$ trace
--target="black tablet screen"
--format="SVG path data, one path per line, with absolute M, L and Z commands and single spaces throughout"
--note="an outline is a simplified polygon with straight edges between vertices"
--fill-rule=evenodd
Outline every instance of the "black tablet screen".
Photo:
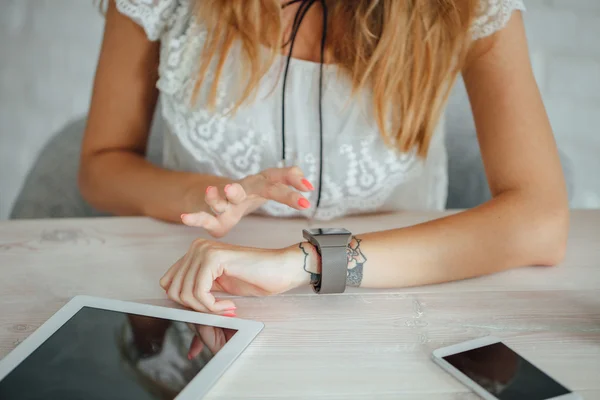
M 194 377 L 237 331 L 234 330 L 130 314 L 87 307 L 83 308 L 78 312 L 0 382 L 0 399 L 23 400 L 46 399 L 76 400 L 83 399 L 173 399 Z

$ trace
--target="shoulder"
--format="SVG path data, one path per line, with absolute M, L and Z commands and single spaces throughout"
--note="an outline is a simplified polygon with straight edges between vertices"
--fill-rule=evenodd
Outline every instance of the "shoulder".
M 526 9 L 523 0 L 479 0 L 478 8 L 475 19 L 472 26 L 472 36 L 474 40 L 480 39 L 491 35 L 504 28 L 508 23 L 512 15 L 516 11 L 523 11 Z
M 128 17 L 141 26 L 144 30 L 149 40 L 155 41 L 161 39 L 166 30 L 180 19 L 189 17 L 192 9 L 192 0 L 115 0 L 116 6 L 119 12 Z

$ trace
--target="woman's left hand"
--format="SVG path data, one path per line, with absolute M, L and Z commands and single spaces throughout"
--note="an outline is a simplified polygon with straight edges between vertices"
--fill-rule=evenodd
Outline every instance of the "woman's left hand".
M 264 296 L 282 293 L 309 282 L 310 276 L 304 269 L 304 253 L 297 245 L 284 249 L 270 250 L 245 247 L 201 239 L 196 239 L 186 254 L 174 264 L 160 280 L 160 284 L 170 299 L 198 311 L 234 315 L 235 305 L 231 299 L 217 300 L 211 292 L 216 291 L 243 296 Z

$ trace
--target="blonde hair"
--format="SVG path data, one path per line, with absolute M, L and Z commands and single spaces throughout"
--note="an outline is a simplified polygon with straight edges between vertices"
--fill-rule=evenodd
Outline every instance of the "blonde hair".
M 325 0 L 328 8 L 328 30 L 326 47 L 327 61 L 336 64 L 351 81 L 354 93 L 368 86 L 372 90 L 374 116 L 385 141 L 403 152 L 416 148 L 419 155 L 426 155 L 428 147 L 453 83 L 465 61 L 470 41 L 470 28 L 479 0 Z M 195 99 L 211 63 L 216 62 L 216 74 L 207 96 L 208 105 L 214 107 L 218 83 L 227 56 L 236 40 L 241 43 L 244 86 L 235 108 L 252 98 L 259 83 L 282 50 L 285 41 L 281 16 L 281 0 L 203 0 L 196 3 L 197 16 L 206 26 L 208 36 L 201 56 L 199 74 L 194 90 Z

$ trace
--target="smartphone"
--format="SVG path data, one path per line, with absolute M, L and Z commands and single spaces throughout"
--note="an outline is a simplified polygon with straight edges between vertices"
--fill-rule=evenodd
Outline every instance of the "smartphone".
M 438 349 L 433 352 L 433 360 L 448 373 L 486 400 L 583 400 L 580 396 L 562 385 L 504 344 L 497 338 L 489 336 Z

